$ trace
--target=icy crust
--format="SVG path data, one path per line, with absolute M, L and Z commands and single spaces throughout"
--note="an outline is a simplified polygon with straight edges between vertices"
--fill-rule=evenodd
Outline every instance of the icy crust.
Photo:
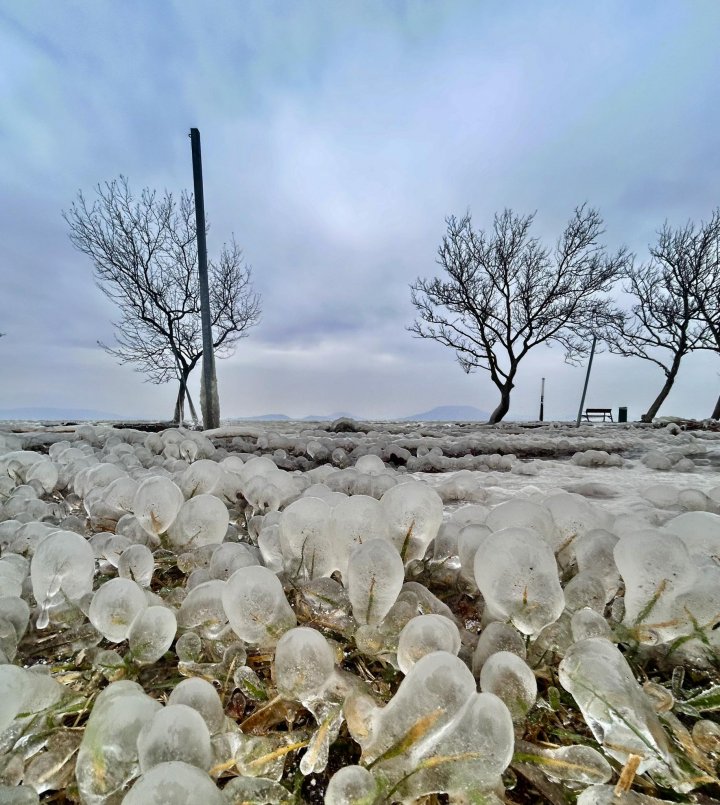
M 85 425 L 66 433 L 0 434 L 0 743 L 7 761 L 0 785 L 9 784 L 14 801 L 35 801 L 47 791 L 77 790 L 80 803 L 290 802 L 304 779 L 321 786 L 328 803 L 410 802 L 437 793 L 484 803 L 502 802 L 503 780 L 532 771 L 587 803 L 610 801 L 608 782 L 625 763 L 635 763 L 645 789 L 688 791 L 712 781 L 720 745 L 716 688 L 682 691 L 682 678 L 662 685 L 639 678 L 636 663 L 690 667 L 695 680 L 718 662 L 720 605 L 720 486 L 712 472 L 718 448 L 717 434 L 669 428 L 494 428 L 401 424 L 363 429 L 347 423 L 338 431 L 289 425 L 275 431 L 242 426 L 208 435 L 179 429 L 152 433 Z M 594 744 L 538 745 L 537 726 L 546 713 L 566 713 Z M 628 792 L 628 801 L 654 801 L 644 793 Z

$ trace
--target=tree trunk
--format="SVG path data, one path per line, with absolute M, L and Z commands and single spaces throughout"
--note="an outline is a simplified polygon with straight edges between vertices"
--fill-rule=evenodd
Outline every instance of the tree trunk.
M 186 394 L 187 400 L 189 407 L 191 416 L 193 420 L 194 425 L 199 425 L 199 419 L 189 390 L 186 386 Z
M 179 385 L 178 394 L 176 400 L 173 423 L 177 425 L 181 425 L 184 419 L 184 408 L 185 386 L 181 378 Z
M 669 371 L 666 375 L 666 381 L 657 397 L 651 405 L 646 413 L 641 416 L 641 422 L 652 422 L 658 411 L 668 395 L 674 383 L 679 367 L 680 359 L 676 357 Z
M 510 392 L 514 385 L 511 381 L 506 384 L 498 387 L 501 394 L 500 402 L 492 413 L 489 419 L 489 424 L 495 424 L 501 421 L 508 412 L 510 405 Z
M 716 402 L 711 418 L 716 420 L 720 419 L 720 396 L 719 396 Z

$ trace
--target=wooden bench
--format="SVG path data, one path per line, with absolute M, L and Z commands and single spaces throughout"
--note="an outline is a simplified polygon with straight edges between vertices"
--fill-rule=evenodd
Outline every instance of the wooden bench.
M 588 421 L 596 420 L 605 422 L 606 421 L 614 422 L 611 408 L 586 408 L 583 417 Z

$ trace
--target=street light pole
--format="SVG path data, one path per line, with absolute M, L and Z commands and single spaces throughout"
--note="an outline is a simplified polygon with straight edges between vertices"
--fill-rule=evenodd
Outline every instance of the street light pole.
M 219 405 L 212 333 L 207 262 L 206 227 L 204 204 L 200 134 L 198 128 L 191 128 L 190 132 L 192 155 L 198 262 L 203 350 L 201 392 L 200 398 L 204 429 L 218 428 L 220 423 Z
M 595 350 L 597 337 L 593 334 L 593 339 L 589 359 L 580 405 L 577 416 L 576 427 L 579 427 L 588 386 L 591 369 Z
M 544 397 L 545 383 L 545 379 L 543 376 L 541 383 L 540 411 L 539 414 L 539 421 L 542 422 L 544 421 Z

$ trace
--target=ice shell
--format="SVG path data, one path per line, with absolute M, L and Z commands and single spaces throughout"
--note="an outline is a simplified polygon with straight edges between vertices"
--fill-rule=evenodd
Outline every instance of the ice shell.
M 197 710 L 183 704 L 169 704 L 154 714 L 152 719 L 141 730 L 137 738 L 138 755 L 141 771 L 145 772 L 161 763 L 175 760 L 190 764 L 206 771 L 210 769 L 212 762 L 210 734 L 206 722 Z
M 229 513 L 224 503 L 218 498 L 209 494 L 199 494 L 183 503 L 171 525 L 167 529 L 168 540 L 172 546 L 186 548 L 217 544 L 222 542 L 228 527 L 229 519 Z
M 28 785 L 11 786 L 9 785 L 0 785 L 0 805 L 37 805 L 39 802 L 39 795 L 35 788 Z
M 500 651 L 491 655 L 483 664 L 480 674 L 480 687 L 483 692 L 495 694 L 504 702 L 511 714 L 514 723 L 523 723 L 528 711 L 534 706 L 537 696 L 537 682 L 532 671 L 523 659 L 516 654 L 508 651 Z
M 510 624 L 497 621 L 486 624 L 481 633 L 473 655 L 472 666 L 473 674 L 478 678 L 484 664 L 490 656 L 500 651 L 516 653 L 523 661 L 526 657 L 526 651 L 525 640 L 518 630 Z
M 605 752 L 624 764 L 631 753 L 643 758 L 637 773 L 662 766 L 670 756 L 668 742 L 652 703 L 634 677 L 630 667 L 618 648 L 604 638 L 588 638 L 572 645 L 559 665 L 559 679 L 564 688 L 573 695 L 596 739 L 603 744 Z
M 285 698 L 306 703 L 318 698 L 334 669 L 334 654 L 324 636 L 315 629 L 307 627 L 296 627 L 286 632 L 279 640 L 276 648 L 274 664 L 276 685 L 279 693 Z
M 219 463 L 209 459 L 202 459 L 195 462 L 183 472 L 178 481 L 178 485 L 187 500 L 197 495 L 206 493 L 213 494 L 221 481 L 223 470 Z
M 213 579 L 226 580 L 239 568 L 258 564 L 257 551 L 253 551 L 248 545 L 234 542 L 220 544 L 213 552 L 209 567 L 209 572 Z
M 0 664 L 0 733 L 8 727 L 23 708 L 26 696 L 26 690 L 28 682 L 27 673 L 24 669 L 8 664 Z
M 369 733 L 366 737 L 354 736 L 363 748 L 362 763 L 367 764 L 378 759 L 390 748 L 404 740 L 408 740 L 410 749 L 413 743 L 428 741 L 450 723 L 475 690 L 475 680 L 466 665 L 457 657 L 446 652 L 438 651 L 424 656 L 411 669 L 388 704 L 383 708 L 377 708 L 371 715 Z M 417 736 L 413 742 L 409 740 L 416 732 Z
M 621 579 L 614 557 L 614 548 L 618 541 L 618 537 L 614 534 L 602 529 L 593 529 L 578 536 L 573 543 L 574 552 L 580 572 L 589 571 L 601 578 L 605 589 L 605 599 L 606 603 L 612 600 L 619 588 Z
M 348 568 L 346 584 L 354 618 L 359 624 L 377 624 L 381 622 L 397 599 L 404 581 L 404 566 L 401 558 L 393 544 L 380 538 L 363 543 L 356 547 L 351 554 Z
M 477 585 L 496 619 L 509 619 L 518 630 L 525 634 L 537 634 L 541 629 L 558 619 L 564 608 L 564 596 L 559 582 L 556 562 L 551 548 L 544 539 L 531 530 L 522 528 L 508 528 L 495 532 L 487 537 L 475 558 L 475 577 Z
M 82 802 L 92 805 L 101 805 L 114 797 L 137 772 L 137 737 L 140 730 L 161 707 L 160 703 L 149 697 L 137 683 L 123 680 L 111 683 L 98 696 L 89 717 L 83 736 L 76 763 L 76 777 Z
M 371 772 L 362 766 L 350 765 L 341 768 L 333 775 L 328 784 L 325 795 L 325 805 L 372 805 L 375 801 L 378 791 L 377 783 Z
M 147 605 L 147 601 L 142 588 L 136 582 L 123 578 L 114 578 L 101 585 L 95 593 L 89 608 L 89 620 L 98 631 L 108 640 L 116 643 L 125 640 L 132 622 Z
M 455 623 L 446 617 L 435 614 L 428 614 L 415 616 L 404 626 L 399 636 L 397 654 L 398 666 L 403 673 L 407 674 L 412 666 L 422 657 L 432 652 L 441 650 L 457 655 L 460 649 L 461 643 L 459 631 Z
M 133 501 L 133 513 L 144 530 L 151 535 L 158 536 L 166 532 L 175 519 L 184 502 L 184 495 L 178 486 L 166 477 L 158 476 L 146 478 L 139 486 Z
M 232 629 L 242 640 L 260 647 L 268 647 L 274 645 L 284 632 L 296 625 L 295 615 L 286 598 L 280 580 L 273 572 L 263 566 L 252 566 L 239 569 L 228 579 L 222 592 L 222 603 Z
M 31 561 L 30 571 L 34 597 L 39 604 L 61 591 L 69 600 L 76 601 L 92 590 L 95 562 L 93 550 L 87 540 L 72 531 L 59 530 L 51 533 L 39 543 Z
M 151 664 L 159 660 L 169 649 L 175 637 L 177 630 L 177 624 L 175 614 L 165 606 L 157 605 L 148 607 L 139 613 L 131 625 L 127 635 L 131 656 L 134 662 L 141 664 Z
M 389 540 L 389 530 L 385 510 L 378 500 L 367 495 L 352 495 L 336 503 L 332 510 L 328 526 L 327 526 L 336 558 L 336 567 L 344 577 L 347 571 L 350 554 L 356 546 L 374 539 Z
M 466 580 L 475 585 L 474 570 L 475 556 L 488 535 L 492 533 L 490 528 L 484 524 L 471 523 L 462 527 L 458 535 L 457 542 L 458 554 L 461 566 L 460 575 Z
M 602 507 L 592 503 L 580 495 L 567 492 L 560 492 L 545 498 L 543 502 L 544 507 L 550 511 L 558 531 L 561 544 L 575 539 L 588 531 L 600 528 L 608 530 L 612 528 L 614 518 L 612 514 Z
M 226 583 L 219 580 L 212 580 L 200 584 L 192 589 L 183 600 L 177 615 L 178 625 L 183 628 L 201 627 L 208 637 L 216 636 L 227 625 L 227 618 L 222 598 Z
M 579 609 L 573 613 L 571 620 L 571 628 L 573 639 L 575 642 L 592 637 L 602 637 L 612 640 L 612 634 L 610 626 L 602 615 L 589 607 Z
M 716 556 L 720 555 L 720 515 L 697 511 L 681 514 L 667 522 L 664 528 L 682 539 L 695 564 L 717 564 Z
M 598 784 L 590 786 L 580 793 L 577 800 L 577 805 L 672 805 L 672 801 L 655 797 L 630 790 L 624 792 L 618 797 L 615 785 Z
M 478 802 L 500 805 L 501 800 L 492 791 L 498 787 L 500 776 L 510 764 L 514 748 L 514 731 L 511 716 L 503 701 L 492 693 L 472 693 L 467 698 L 457 715 L 435 742 L 428 741 L 405 761 L 398 791 L 405 797 L 415 797 L 432 793 L 449 793 L 457 796 L 460 801 L 469 794 L 473 794 Z
M 494 532 L 502 529 L 520 527 L 532 530 L 544 539 L 555 552 L 559 546 L 561 541 L 552 517 L 547 509 L 537 503 L 519 498 L 513 498 L 494 507 L 489 513 L 484 523 Z
M 405 564 L 414 559 L 422 559 L 428 546 L 437 534 L 443 518 L 443 501 L 431 486 L 419 481 L 410 481 L 393 486 L 382 497 L 380 502 L 384 509 L 389 526 L 390 538 Z
M 206 680 L 199 677 L 194 677 L 183 680 L 173 689 L 168 698 L 168 705 L 183 704 L 196 710 L 203 718 L 211 734 L 219 733 L 225 722 L 223 706 L 218 693 L 214 686 Z
M 171 761 L 158 764 L 142 775 L 122 801 L 122 805 L 196 805 L 200 802 L 204 805 L 226 805 L 226 800 L 209 775 L 193 765 L 180 761 Z
M 134 581 L 142 587 L 149 588 L 154 570 L 154 558 L 150 549 L 146 545 L 134 544 L 126 548 L 120 555 L 117 566 L 118 570 L 118 575 L 122 578 L 130 579 Z
M 280 515 L 279 526 L 279 539 L 287 571 L 293 576 L 303 573 L 313 577 L 320 575 L 330 575 L 334 569 L 332 551 L 328 528 L 332 508 L 324 499 L 312 497 L 301 497 L 288 505 Z
M 614 551 L 615 560 L 626 586 L 624 623 L 629 626 L 642 625 L 656 633 L 655 642 L 671 640 L 683 633 L 684 620 L 673 622 L 673 601 L 679 594 L 691 588 L 696 580 L 696 570 L 684 542 L 677 536 L 659 531 L 648 530 L 635 535 L 623 537 L 616 545 Z
M 368 454 L 358 458 L 355 464 L 355 469 L 360 473 L 364 473 L 374 475 L 383 474 L 389 471 L 380 457 L 372 454 Z

